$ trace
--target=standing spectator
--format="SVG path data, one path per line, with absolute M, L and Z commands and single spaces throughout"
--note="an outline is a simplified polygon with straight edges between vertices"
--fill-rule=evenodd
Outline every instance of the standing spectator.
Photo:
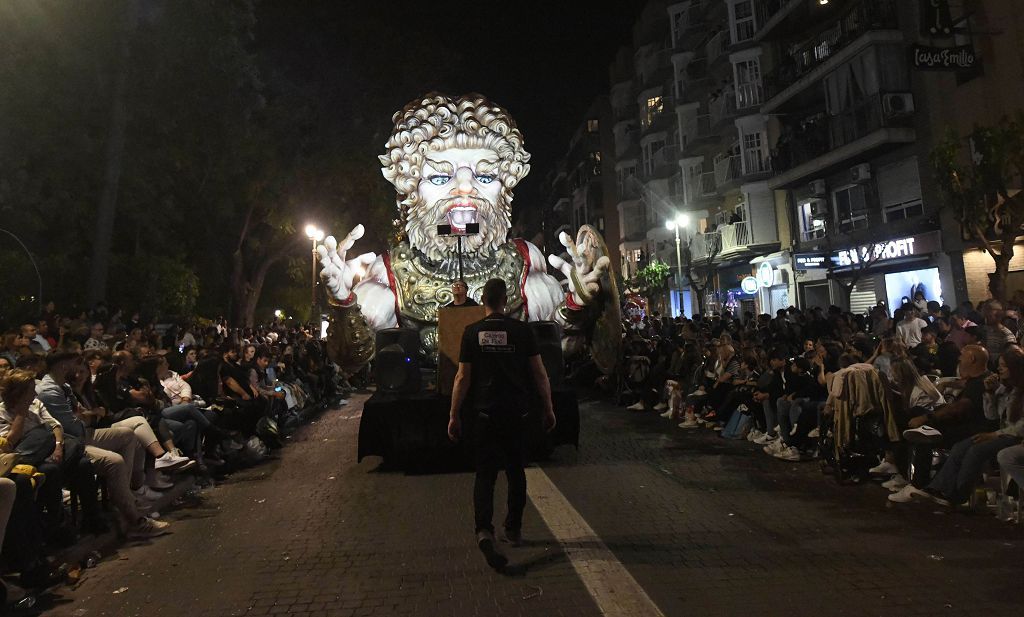
M 912 306 L 905 306 L 896 312 L 898 313 L 902 310 L 902 317 L 899 321 L 896 328 L 898 334 L 904 344 L 908 349 L 912 349 L 921 343 L 921 331 L 929 324 L 919 317 L 916 309 Z
M 996 300 L 990 300 L 983 309 L 984 323 L 981 327 L 982 343 L 989 355 L 990 363 L 996 363 L 1007 346 L 1017 343 L 1016 336 L 1002 322 L 1004 314 L 1003 304 Z

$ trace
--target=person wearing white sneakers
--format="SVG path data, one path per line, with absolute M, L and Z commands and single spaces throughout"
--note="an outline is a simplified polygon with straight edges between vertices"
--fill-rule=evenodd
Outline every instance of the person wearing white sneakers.
M 901 357 L 895 359 L 889 366 L 893 383 L 900 393 L 903 410 L 908 410 L 911 417 L 930 413 L 945 403 L 944 397 L 929 379 L 921 375 L 909 358 Z M 908 484 L 897 461 L 908 458 L 897 443 L 896 449 L 886 449 L 884 459 L 877 465 L 868 471 L 872 476 L 887 476 L 891 477 L 882 486 L 896 492 Z
M 938 408 L 935 412 L 913 417 L 908 422 L 909 429 L 903 432 L 904 440 L 917 445 L 914 454 L 914 476 L 909 484 L 898 492 L 889 495 L 888 499 L 896 504 L 932 497 L 923 489 L 931 483 L 932 446 L 939 445 L 950 448 L 978 434 L 992 432 L 998 423 L 986 417 L 984 400 L 986 391 L 985 376 L 988 372 L 988 354 L 983 347 L 976 345 L 966 345 L 961 351 L 958 369 L 961 378 L 965 380 L 963 389 L 954 401 Z

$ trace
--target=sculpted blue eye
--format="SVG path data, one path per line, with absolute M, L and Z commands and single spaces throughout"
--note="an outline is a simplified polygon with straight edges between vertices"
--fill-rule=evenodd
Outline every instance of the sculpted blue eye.
M 478 175 L 475 179 L 482 184 L 489 184 L 495 180 L 495 177 L 492 175 Z
M 450 176 L 446 175 L 433 175 L 428 178 L 429 182 L 430 182 L 434 185 L 440 186 L 446 184 L 450 180 Z

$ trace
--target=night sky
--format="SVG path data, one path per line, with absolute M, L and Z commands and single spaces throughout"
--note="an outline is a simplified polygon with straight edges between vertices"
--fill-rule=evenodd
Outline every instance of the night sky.
M 608 67 L 618 47 L 629 44 L 631 26 L 643 2 L 623 2 L 598 10 L 596 3 L 523 1 L 503 3 L 377 2 L 263 0 L 258 13 L 257 47 L 280 62 L 289 78 L 316 84 L 328 96 L 337 97 L 339 110 L 350 104 L 362 123 L 376 131 L 368 158 L 380 153 L 391 124 L 390 116 L 408 101 L 432 89 L 456 94 L 479 91 L 509 109 L 525 136 L 527 150 L 533 154 L 531 175 L 516 190 L 518 207 L 536 203 L 540 181 L 562 153 L 595 94 L 608 93 Z M 363 109 L 369 99 L 377 108 Z

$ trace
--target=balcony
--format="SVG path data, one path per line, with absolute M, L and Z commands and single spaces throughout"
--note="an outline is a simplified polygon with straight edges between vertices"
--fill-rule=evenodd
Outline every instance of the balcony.
M 562 197 L 558 199 L 553 208 L 555 212 L 564 212 L 568 210 L 570 203 L 569 197 Z
M 649 161 L 645 161 L 645 169 L 644 180 L 660 178 L 666 178 L 670 176 L 678 170 L 677 161 L 679 157 L 679 150 L 677 146 L 673 145 L 666 145 L 654 151 L 651 156 Z
M 757 0 L 756 5 L 757 22 L 761 27 L 756 37 L 757 41 L 765 38 L 783 22 L 798 9 L 803 9 L 807 4 L 806 0 Z
M 710 115 L 704 114 L 705 115 L 690 116 L 686 119 L 682 131 L 683 146 L 682 150 L 683 154 L 688 156 L 697 152 L 700 148 L 700 146 L 708 144 L 718 140 L 718 135 L 712 129 L 711 119 Z
M 740 221 L 740 222 L 718 226 L 721 239 L 721 252 L 724 254 L 745 250 L 750 243 L 750 235 L 747 221 Z
M 796 128 L 783 133 L 777 142 L 769 164 L 779 175 L 771 180 L 772 188 L 783 188 L 812 175 L 824 173 L 841 165 L 852 165 L 870 153 L 886 146 L 910 143 L 916 139 L 916 132 L 910 127 L 911 118 L 886 118 L 882 106 L 882 95 L 874 95 L 835 116 L 820 113 L 800 121 Z
M 708 106 L 711 126 L 715 128 L 720 128 L 727 122 L 735 117 L 737 108 L 735 95 L 731 88 L 730 88 L 712 99 L 709 99 Z
M 741 157 L 738 155 L 721 155 L 717 157 L 714 164 L 715 182 L 718 187 L 722 188 L 731 183 L 742 179 L 742 172 Z
M 743 157 L 743 177 L 750 179 L 754 177 L 766 175 L 772 173 L 772 162 L 770 157 L 765 154 L 762 150 L 756 149 L 745 150 Z
M 737 110 L 741 110 L 759 107 L 763 101 L 763 88 L 761 82 L 751 82 L 738 85 L 735 92 L 735 106 Z
M 864 0 L 855 5 L 845 14 L 812 37 L 799 45 L 787 55 L 776 69 L 765 76 L 764 83 L 766 104 L 763 112 L 776 110 L 782 102 L 791 98 L 811 83 L 824 76 L 825 71 L 816 71 L 843 50 L 869 32 L 883 30 L 900 30 L 894 0 Z M 894 40 L 899 41 L 903 36 L 896 32 Z
M 690 258 L 691 262 L 697 262 L 706 261 L 721 253 L 722 243 L 721 233 L 717 232 L 701 233 L 695 234 L 690 244 Z
M 704 172 L 694 175 L 684 175 L 682 179 L 682 201 L 686 206 L 693 207 L 717 197 L 717 192 L 714 175 L 714 172 Z
M 726 51 L 729 44 L 729 34 L 727 30 L 722 30 L 710 38 L 708 42 L 705 46 L 705 50 L 708 66 L 714 65 L 717 61 L 722 60 L 727 58 Z

